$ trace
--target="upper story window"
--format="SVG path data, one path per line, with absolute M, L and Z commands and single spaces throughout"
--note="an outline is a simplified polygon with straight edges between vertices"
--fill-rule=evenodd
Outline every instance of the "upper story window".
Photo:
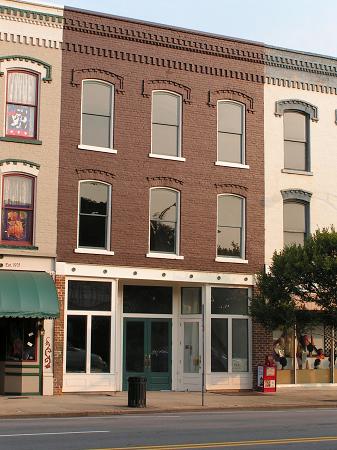
M 13 137 L 17 137 L 27 139 L 36 139 L 37 135 L 38 109 L 38 84 L 39 76 L 33 73 L 24 71 L 8 71 L 7 82 L 6 113 L 6 136 Z
M 113 85 L 103 82 L 95 80 L 87 80 L 83 82 L 82 107 L 81 145 L 91 148 L 100 148 L 113 149 L 113 109 L 114 87 Z
M 181 96 L 170 92 L 162 91 L 153 91 L 152 106 L 152 142 L 151 153 L 157 155 L 169 157 L 181 157 Z
M 235 102 L 227 101 L 218 101 L 217 105 L 218 117 L 218 161 L 228 163 L 244 164 L 244 114 L 245 110 L 244 105 Z
M 224 194 L 218 196 L 218 213 L 217 236 L 217 257 L 224 257 L 243 258 L 244 254 L 244 214 L 245 202 L 243 198 L 235 195 Z
M 154 188 L 150 190 L 150 252 L 156 252 L 178 254 L 178 239 L 179 225 L 178 221 L 179 203 L 179 192 L 172 189 L 164 188 Z
M 18 174 L 3 175 L 2 213 L 1 230 L 1 237 L 2 243 L 12 245 L 31 245 L 33 240 L 34 201 L 34 177 Z
M 305 202 L 293 201 L 285 201 L 283 207 L 283 213 L 284 235 L 284 245 L 293 245 L 291 244 L 303 245 L 305 239 L 308 235 L 309 231 L 309 203 Z
M 309 120 L 307 114 L 295 111 L 286 111 L 284 114 L 284 168 L 287 169 L 303 171 L 309 171 Z
M 107 250 L 110 246 L 110 209 L 111 187 L 105 183 L 94 181 L 80 181 L 78 238 L 78 247 Z

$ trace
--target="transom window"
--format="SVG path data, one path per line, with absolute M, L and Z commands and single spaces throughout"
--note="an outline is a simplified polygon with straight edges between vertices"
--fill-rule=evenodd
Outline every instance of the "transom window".
M 225 162 L 243 164 L 244 162 L 244 106 L 238 103 L 227 101 L 218 101 L 217 107 L 218 109 L 218 161 Z
M 6 117 L 6 136 L 17 137 L 27 139 L 35 139 L 37 136 L 37 123 L 38 101 L 38 75 L 36 74 L 24 71 L 9 71 L 7 77 Z
M 308 234 L 308 227 L 309 204 L 302 202 L 289 201 L 284 203 L 283 210 L 284 232 L 284 245 L 293 245 L 291 244 L 303 245 L 304 241 Z
M 217 238 L 217 257 L 233 257 L 242 258 L 244 254 L 244 211 L 245 203 L 243 198 L 235 195 L 224 194 L 218 196 L 218 215 Z
M 2 212 L 1 235 L 3 243 L 7 243 L 11 245 L 27 245 L 32 244 L 33 236 L 34 199 L 34 177 L 18 174 L 12 175 L 4 175 L 3 179 Z
M 308 118 L 306 114 L 295 111 L 288 111 L 284 113 L 284 168 L 288 169 L 304 171 L 308 171 L 309 167 L 308 148 L 309 150 L 308 129 Z
M 179 200 L 179 193 L 175 190 L 163 188 L 154 188 L 150 190 L 150 252 L 157 252 L 178 254 L 178 222 Z
M 113 106 L 114 86 L 110 84 L 94 80 L 85 80 L 83 84 L 82 113 L 82 127 L 81 144 L 89 147 L 106 148 L 113 148 L 113 126 L 112 122 L 113 110 Z
M 181 97 L 178 95 L 173 93 L 162 91 L 154 91 L 152 99 L 152 148 L 151 150 L 152 154 L 162 155 L 174 157 L 179 157 L 181 144 L 180 142 L 181 104 Z
M 108 249 L 110 245 L 110 206 L 111 190 L 110 186 L 104 183 L 95 181 L 82 181 L 80 185 L 79 212 L 78 246 L 86 248 Z

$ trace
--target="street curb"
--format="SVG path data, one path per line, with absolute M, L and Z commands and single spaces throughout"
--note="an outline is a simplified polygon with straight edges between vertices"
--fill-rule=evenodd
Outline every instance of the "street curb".
M 181 408 L 177 409 L 171 408 L 166 409 L 146 408 L 134 408 L 125 410 L 89 411 L 58 412 L 50 413 L 42 413 L 4 414 L 0 414 L 0 419 L 51 418 L 92 417 L 98 417 L 142 414 L 146 415 L 148 414 L 179 413 L 211 412 L 244 411 L 267 411 L 296 410 L 312 409 L 337 409 L 337 404 L 326 404 L 306 405 L 301 404 L 293 405 L 248 406 L 226 407 L 205 407 Z

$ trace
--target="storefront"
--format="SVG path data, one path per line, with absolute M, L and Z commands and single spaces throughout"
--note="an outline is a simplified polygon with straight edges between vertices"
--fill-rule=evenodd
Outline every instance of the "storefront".
M 251 336 L 251 321 L 248 315 L 248 304 L 252 289 L 245 280 L 241 286 L 234 282 L 240 280 L 232 275 L 230 284 L 196 282 L 192 283 L 177 281 L 141 280 L 81 277 L 65 277 L 65 318 L 63 372 L 63 392 L 86 391 L 117 391 L 127 389 L 128 376 L 146 376 L 148 390 L 201 390 L 203 363 L 207 389 L 252 389 Z M 205 347 L 205 361 L 203 362 L 203 342 Z M 80 270 L 77 265 L 76 272 Z
M 52 319 L 59 316 L 59 308 L 55 285 L 50 275 L 45 272 L 0 271 L 0 395 L 27 395 L 52 394 L 52 362 L 51 358 L 52 348 Z

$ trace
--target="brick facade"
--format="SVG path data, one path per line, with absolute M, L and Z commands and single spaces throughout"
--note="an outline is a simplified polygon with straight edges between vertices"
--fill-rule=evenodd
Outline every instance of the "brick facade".
M 54 369 L 54 394 L 62 394 L 63 370 L 63 356 L 64 334 L 64 312 L 65 290 L 65 277 L 57 275 L 55 281 L 55 283 L 58 295 L 60 310 L 60 317 L 55 320 L 54 327 L 54 359 L 53 363 Z

